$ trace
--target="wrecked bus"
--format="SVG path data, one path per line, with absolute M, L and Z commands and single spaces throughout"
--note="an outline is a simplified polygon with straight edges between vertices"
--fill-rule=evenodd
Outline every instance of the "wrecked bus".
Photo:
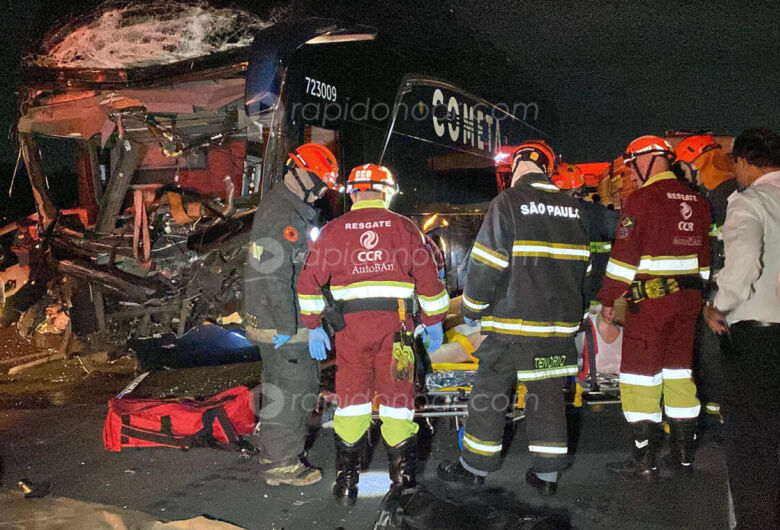
M 253 40 L 233 38 L 229 47 L 203 56 L 159 64 L 136 64 L 112 68 L 83 65 L 76 67 L 29 62 L 22 70 L 22 113 L 17 129 L 20 151 L 34 193 L 37 214 L 21 223 L 11 247 L 29 278 L 15 281 L 13 295 L 5 297 L 4 315 L 19 316 L 20 330 L 32 331 L 60 311 L 69 315 L 63 333 L 94 337 L 106 343 L 122 344 L 126 339 L 173 331 L 180 335 L 203 319 L 220 320 L 240 312 L 243 271 L 249 230 L 259 197 L 279 180 L 289 151 L 304 142 L 326 144 L 339 157 L 343 180 L 351 167 L 368 161 L 387 165 L 396 176 L 401 189 L 390 208 L 411 217 L 440 243 L 447 259 L 447 286 L 454 293 L 461 289 L 467 254 L 489 201 L 507 184 L 494 170 L 503 147 L 547 135 L 514 116 L 508 105 L 494 105 L 436 76 L 406 72 L 403 58 L 387 47 L 374 29 L 327 19 L 305 19 L 292 22 L 256 23 Z M 65 161 L 71 164 L 68 203 L 60 204 L 49 191 L 53 168 Z M 347 209 L 347 197 L 331 194 L 320 203 L 325 220 Z

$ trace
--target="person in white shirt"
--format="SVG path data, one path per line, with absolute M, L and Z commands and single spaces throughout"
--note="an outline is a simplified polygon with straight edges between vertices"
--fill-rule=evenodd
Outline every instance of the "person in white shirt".
M 735 138 L 732 156 L 738 181 L 743 190 L 730 196 L 723 232 L 725 247 L 725 266 L 717 277 L 719 291 L 713 303 L 704 307 L 704 316 L 711 329 L 721 336 L 726 384 L 723 407 L 726 427 L 726 452 L 730 483 L 738 528 L 780 528 L 780 466 L 777 458 L 780 445 L 780 393 L 776 390 L 780 374 L 780 300 L 776 294 L 778 274 L 780 270 L 780 136 L 768 129 L 748 129 Z

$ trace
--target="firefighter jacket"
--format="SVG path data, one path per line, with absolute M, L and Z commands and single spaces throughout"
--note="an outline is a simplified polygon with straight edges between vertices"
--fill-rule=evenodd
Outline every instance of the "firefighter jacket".
M 393 318 L 398 318 L 397 299 L 411 299 L 416 292 L 419 301 L 422 323 L 430 325 L 443 321 L 449 307 L 449 297 L 438 278 L 436 267 L 420 231 L 409 219 L 387 210 L 380 199 L 355 202 L 350 212 L 328 223 L 312 246 L 298 284 L 298 295 L 303 323 L 311 329 L 321 326 L 321 315 L 326 303 L 320 288 L 328 284 L 334 301 L 343 307 L 356 306 L 369 310 L 393 311 Z M 365 330 L 370 333 L 370 325 Z
M 709 238 L 710 208 L 705 199 L 676 178 L 672 171 L 656 174 L 626 200 L 618 227 L 603 286 L 598 297 L 603 305 L 609 307 L 628 290 L 631 283 L 636 280 L 646 280 L 659 277 L 701 277 L 705 282 L 710 277 L 710 242 Z
M 589 230 L 591 258 L 591 266 L 585 281 L 584 295 L 584 302 L 586 309 L 590 304 L 595 299 L 602 284 L 615 235 L 615 231 L 619 218 L 619 214 L 597 203 L 587 201 L 580 199 L 581 205 L 585 212 Z
M 318 215 L 317 210 L 304 203 L 283 184 L 278 184 L 261 199 L 252 226 L 247 264 L 245 270 L 245 319 L 248 325 L 266 331 L 268 342 L 274 333 L 295 336 L 299 327 L 299 311 L 295 289 L 308 249 L 308 237 L 315 225 Z
M 707 190 L 704 195 L 710 203 L 712 218 L 710 227 L 711 247 L 711 268 L 713 275 L 713 281 L 717 271 L 721 270 L 725 263 L 725 252 L 722 234 L 723 225 L 725 222 L 729 196 L 738 189 L 738 184 L 735 178 L 730 178 L 722 182 L 712 190 Z
M 463 315 L 473 319 L 481 319 L 483 332 L 505 337 L 515 342 L 541 339 L 573 337 L 580 327 L 583 316 L 583 283 L 590 255 L 588 228 L 580 202 L 555 187 L 543 173 L 523 175 L 514 186 L 499 194 L 491 203 L 470 254 L 462 302 Z

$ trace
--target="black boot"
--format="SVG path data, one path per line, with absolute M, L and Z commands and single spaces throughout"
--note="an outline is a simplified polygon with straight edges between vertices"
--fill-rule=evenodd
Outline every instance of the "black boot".
M 611 462 L 606 465 L 608 471 L 622 477 L 629 478 L 640 478 L 648 480 L 654 479 L 657 473 L 656 462 L 655 463 L 658 444 L 658 425 L 651 422 L 642 421 L 631 424 L 633 441 L 634 445 L 632 455 L 626 461 Z
M 676 420 L 670 420 L 670 455 L 668 463 L 670 469 L 674 474 L 684 476 L 691 476 L 693 472 L 693 466 L 692 466 L 695 450 L 697 421 L 694 419 Z
M 526 471 L 525 479 L 526 483 L 537 490 L 541 495 L 550 496 L 555 495 L 557 491 L 557 482 L 547 481 L 542 479 L 533 471 L 530 469 Z
M 449 482 L 462 484 L 467 486 L 474 487 L 483 485 L 485 481 L 484 477 L 473 473 L 464 468 L 459 460 L 455 461 L 445 460 L 438 465 L 437 474 L 440 479 Z
M 333 493 L 338 504 L 348 506 L 354 505 L 357 499 L 360 467 L 361 462 L 362 446 L 366 439 L 366 435 L 364 435 L 356 442 L 352 444 L 346 442 L 334 433 L 336 449 L 337 461 L 337 475 L 336 482 L 333 488 Z
M 392 447 L 386 444 L 389 467 L 389 475 L 392 482 L 392 488 L 400 487 L 404 488 L 416 486 L 416 470 L 418 458 L 417 447 L 417 436 L 413 435 Z

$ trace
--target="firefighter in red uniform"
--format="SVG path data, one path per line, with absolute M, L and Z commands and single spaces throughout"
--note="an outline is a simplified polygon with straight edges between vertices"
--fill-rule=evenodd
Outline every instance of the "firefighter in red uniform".
M 620 375 L 620 387 L 623 412 L 631 427 L 634 442 L 633 455 L 626 461 L 607 464 L 608 470 L 621 476 L 651 478 L 656 475 L 656 458 L 662 418 L 661 399 L 663 394 L 664 411 L 670 422 L 672 468 L 676 472 L 690 473 L 693 458 L 696 422 L 700 409 L 692 376 L 693 345 L 697 318 L 702 305 L 703 281 L 709 280 L 710 252 L 709 228 L 710 211 L 706 200 L 677 179 L 670 169 L 674 154 L 670 145 L 658 136 L 643 136 L 630 143 L 623 158 L 642 185 L 625 201 L 604 283 L 598 297 L 603 305 L 602 315 L 608 322 L 614 318 L 614 300 L 626 294 L 630 295 L 629 309 L 626 313 Z
M 414 357 L 411 346 L 414 324 L 409 310 L 415 293 L 419 300 L 421 319 L 430 340 L 429 352 L 438 349 L 443 341 L 442 324 L 449 307 L 449 297 L 438 278 L 436 267 L 421 233 L 409 219 L 387 210 L 386 204 L 397 189 L 390 170 L 374 164 L 366 164 L 351 170 L 347 190 L 353 202 L 352 210 L 326 225 L 311 249 L 297 287 L 303 323 L 310 329 L 309 341 L 311 356 L 322 359 L 331 343 L 320 322 L 330 297 L 342 313 L 345 326 L 335 334 L 336 362 L 337 367 L 336 390 L 339 405 L 334 417 L 338 475 L 333 491 L 339 503 L 351 505 L 356 501 L 361 449 L 371 421 L 373 395 L 378 394 L 382 434 L 388 449 L 390 476 L 394 486 L 414 486 L 417 457 L 417 426 L 414 422 Z M 323 297 L 322 290 L 327 285 L 331 295 Z

